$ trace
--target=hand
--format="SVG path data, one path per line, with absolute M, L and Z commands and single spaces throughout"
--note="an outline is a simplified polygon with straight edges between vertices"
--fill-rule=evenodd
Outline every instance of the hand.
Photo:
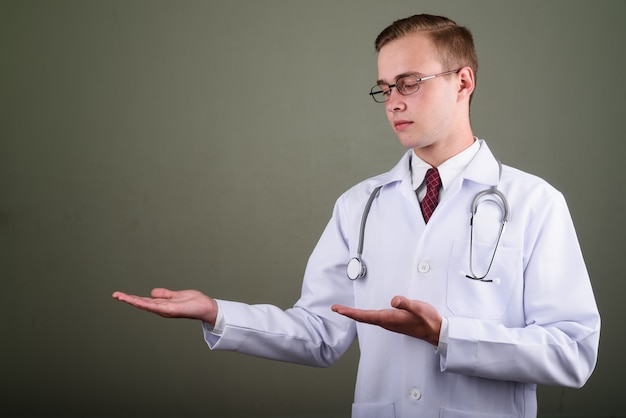
M 436 346 L 438 345 L 441 327 L 442 317 L 433 306 L 425 302 L 417 300 L 411 300 L 402 296 L 397 296 L 392 299 L 391 303 L 392 309 L 372 310 L 364 310 L 352 308 L 341 305 L 334 305 L 330 308 L 335 312 L 360 322 L 376 325 L 391 331 L 403 334 L 424 340 Z
M 196 290 L 190 290 L 174 291 L 162 288 L 154 288 L 151 293 L 151 297 L 142 297 L 115 291 L 112 295 L 113 298 L 139 308 L 167 318 L 185 318 L 202 320 L 214 326 L 217 315 L 217 303 L 211 298 Z

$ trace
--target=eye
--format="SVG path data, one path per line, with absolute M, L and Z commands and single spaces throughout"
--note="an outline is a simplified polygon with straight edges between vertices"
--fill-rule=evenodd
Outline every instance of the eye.
M 415 77 L 406 77 L 408 78 L 403 78 L 397 81 L 397 89 L 403 92 L 413 92 L 419 89 L 419 82 L 417 78 Z
M 383 84 L 384 85 L 379 85 L 374 87 L 371 92 L 372 95 L 384 97 L 388 97 L 391 93 L 391 89 L 389 85 Z
M 382 85 L 378 85 L 378 92 L 384 96 L 389 96 L 391 89 L 389 85 L 383 84 Z

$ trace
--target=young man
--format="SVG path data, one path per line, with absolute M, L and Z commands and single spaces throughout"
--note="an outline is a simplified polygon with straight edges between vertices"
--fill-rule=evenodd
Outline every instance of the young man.
M 144 298 L 116 292 L 114 298 L 163 316 L 202 319 L 206 341 L 212 349 L 236 351 L 262 357 L 317 366 L 328 366 L 338 359 L 358 336 L 361 354 L 352 417 L 536 417 L 536 383 L 581 387 L 592 373 L 597 357 L 600 319 L 571 218 L 563 196 L 543 180 L 498 163 L 485 142 L 473 136 L 469 115 L 470 100 L 476 84 L 477 63 L 471 32 L 443 17 L 419 15 L 394 22 L 377 37 L 378 81 L 370 95 L 384 106 L 392 128 L 408 151 L 391 171 L 357 184 L 338 199 L 332 217 L 308 263 L 300 300 L 290 309 L 215 300 L 197 291 L 153 290 L 152 297 Z

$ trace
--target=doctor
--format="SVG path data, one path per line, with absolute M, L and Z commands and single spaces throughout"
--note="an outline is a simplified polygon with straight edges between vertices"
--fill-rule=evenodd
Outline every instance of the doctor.
M 358 183 L 337 200 L 332 217 L 307 263 L 301 297 L 293 307 L 285 311 L 271 305 L 251 305 L 214 299 L 194 290 L 176 291 L 155 288 L 149 298 L 114 292 L 113 298 L 166 317 L 201 319 L 206 340 L 211 349 L 230 350 L 262 357 L 317 366 L 329 366 L 341 356 L 358 336 L 360 358 L 352 417 L 535 417 L 537 413 L 536 384 L 581 387 L 590 376 L 596 363 L 600 326 L 600 319 L 569 211 L 562 195 L 543 180 L 507 166 L 501 166 L 484 141 L 474 137 L 469 120 L 470 101 L 476 85 L 477 62 L 471 32 L 446 18 L 421 14 L 394 22 L 375 40 L 378 54 L 378 81 L 370 94 L 385 110 L 392 129 L 408 151 L 390 172 Z M 356 265 L 348 278 L 346 272 L 348 261 L 356 256 L 366 268 Z M 471 207 L 477 206 L 470 226 Z

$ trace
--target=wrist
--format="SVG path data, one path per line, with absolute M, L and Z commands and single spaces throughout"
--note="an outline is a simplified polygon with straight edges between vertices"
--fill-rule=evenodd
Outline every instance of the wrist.
M 205 322 L 214 326 L 217 320 L 218 314 L 218 305 L 216 301 L 212 298 L 207 296 L 205 311 L 201 316 L 200 319 Z

